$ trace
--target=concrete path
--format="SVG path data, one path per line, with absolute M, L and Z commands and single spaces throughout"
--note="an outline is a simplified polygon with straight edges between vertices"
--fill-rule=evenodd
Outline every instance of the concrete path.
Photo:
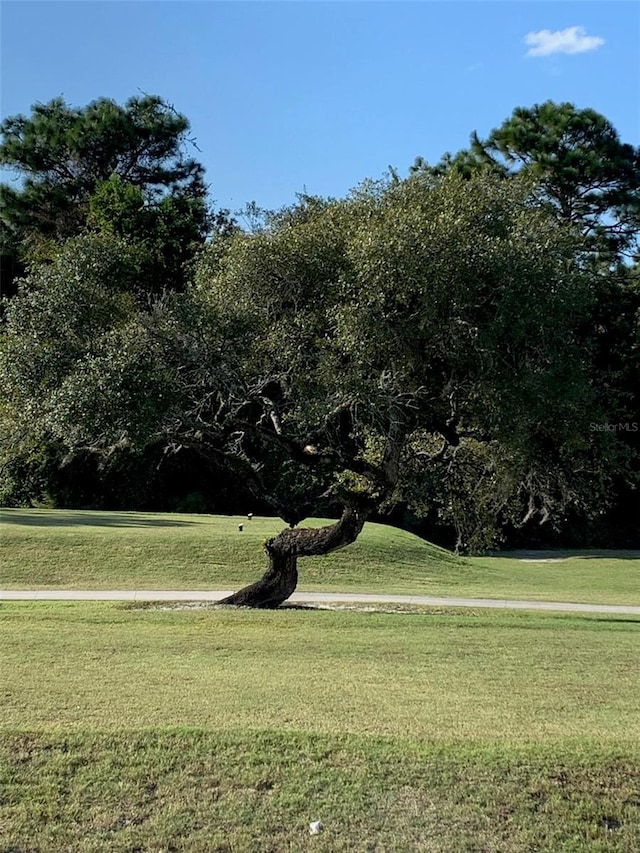
M 489 608 L 586 613 L 623 614 L 640 616 L 640 606 L 593 604 L 580 603 L 470 598 L 440 597 L 417 595 L 405 595 L 353 593 L 298 592 L 289 599 L 292 603 L 325 605 L 340 604 L 385 604 L 451 607 Z M 102 591 L 80 590 L 0 590 L 0 601 L 19 600 L 37 601 L 52 600 L 76 600 L 95 601 L 110 600 L 133 601 L 205 601 L 214 602 L 231 594 L 231 591 L 165 590 L 106 590 Z

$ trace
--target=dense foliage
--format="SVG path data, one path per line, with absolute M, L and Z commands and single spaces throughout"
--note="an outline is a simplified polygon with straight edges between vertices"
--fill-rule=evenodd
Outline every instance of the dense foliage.
M 19 115 L 7 118 L 1 125 L 0 164 L 11 169 L 23 181 L 18 189 L 8 184 L 0 184 L 0 230 L 5 286 L 11 288 L 12 278 L 21 273 L 30 260 L 50 259 L 60 241 L 78 235 L 88 227 L 132 236 L 144 244 L 148 253 L 145 286 L 157 291 L 183 284 L 182 266 L 193 254 L 194 244 L 202 243 L 212 225 L 208 211 L 203 166 L 185 152 L 191 141 L 188 120 L 157 96 L 131 97 L 124 106 L 104 97 L 80 109 L 70 107 L 62 98 L 34 106 L 30 117 Z
M 608 258 L 637 251 L 640 226 L 640 151 L 631 145 L 623 143 L 613 125 L 594 109 L 577 109 L 573 104 L 548 101 L 529 108 L 517 108 L 509 119 L 482 141 L 475 131 L 471 136 L 471 147 L 452 156 L 448 154 L 432 169 L 419 157 L 411 169 L 418 171 L 425 169 L 440 175 L 452 168 L 466 175 L 478 168 L 490 168 L 496 175 L 507 176 L 517 173 L 532 175 L 536 179 L 540 199 L 546 202 L 559 219 L 572 224 L 587 238 L 586 245 L 593 251 Z
M 26 164 L 33 173 L 21 192 L 7 192 L 4 219 L 30 266 L 17 294 L 8 302 L 1 358 L 0 497 L 6 502 L 52 501 L 66 505 L 159 508 L 158 488 L 166 507 L 198 510 L 271 509 L 293 526 L 315 510 L 386 513 L 462 550 L 489 548 L 497 543 L 638 544 L 640 290 L 637 269 L 626 256 L 637 243 L 637 155 L 598 114 L 550 104 L 519 112 L 486 142 L 433 168 L 420 163 L 409 178 L 366 182 L 340 201 L 302 196 L 286 210 L 265 215 L 247 232 L 222 215 L 206 221 L 201 168 L 179 152 L 189 124 L 158 99 L 131 100 L 124 109 L 103 101 L 75 111 L 58 102 L 4 123 L 3 161 Z M 64 127 L 46 156 L 34 157 L 56 121 Z M 106 122 L 119 139 L 107 144 L 100 131 Z M 566 193 L 580 199 L 566 216 Z M 97 121 L 96 139 L 90 140 L 88 117 Z

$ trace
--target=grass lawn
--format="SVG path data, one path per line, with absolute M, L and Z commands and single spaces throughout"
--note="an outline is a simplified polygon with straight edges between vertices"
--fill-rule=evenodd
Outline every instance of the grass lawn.
M 0 851 L 81 851 L 372 851 L 548 851 L 632 851 L 640 849 L 640 710 L 638 700 L 640 620 L 608 617 L 454 610 L 423 614 L 353 613 L 291 609 L 271 612 L 145 606 L 117 603 L 0 603 Z M 320 836 L 309 836 L 310 820 L 326 825 Z
M 633 853 L 640 848 L 638 762 L 621 753 L 568 753 L 558 750 L 451 748 L 350 736 L 342 737 L 262 732 L 251 735 L 179 730 L 113 734 L 17 735 L 0 738 L 0 771 L 3 790 L 1 851 L 50 853 L 132 853 L 136 851 L 200 853 L 281 853 L 285 851 L 433 853 Z M 310 838 L 309 822 L 322 819 L 325 832 Z
M 269 612 L 116 603 L 0 602 L 0 853 L 115 853 L 335 851 L 382 851 L 627 853 L 640 849 L 640 619 L 517 612 L 443 609 L 421 613 L 343 612 L 291 609 Z M 8 509 L 2 516 L 0 588 L 232 588 L 258 576 L 263 569 L 262 542 L 283 526 L 275 519 Z M 571 555 L 552 562 L 526 562 L 514 556 L 460 559 L 403 531 L 370 523 L 356 544 L 328 557 L 300 561 L 302 590 L 378 591 L 639 604 L 637 553 Z M 311 837 L 308 823 L 321 819 L 324 831 Z
M 1 604 L 3 676 L 10 671 L 12 690 L 2 699 L 0 726 L 6 717 L 23 728 L 67 730 L 80 726 L 104 730 L 158 726 L 214 727 L 218 729 L 255 728 L 331 733 L 360 733 L 445 741 L 503 741 L 511 744 L 581 738 L 587 733 L 601 741 L 640 737 L 638 692 L 640 620 L 585 617 L 485 611 L 420 614 L 363 613 L 289 609 L 274 611 L 197 610 L 118 603 L 18 602 Z
M 258 577 L 265 567 L 262 545 L 265 539 L 284 527 L 279 519 L 178 515 L 40 510 L 4 510 L 1 515 L 0 589 L 30 588 L 109 589 L 119 588 L 178 589 L 234 588 Z M 511 556 L 459 558 L 406 532 L 379 524 L 367 524 L 356 544 L 328 556 L 300 561 L 300 590 L 360 591 L 568 601 L 617 604 L 640 604 L 640 555 L 637 551 L 564 556 L 551 562 L 531 562 Z M 244 522 L 243 533 L 238 532 L 238 523 Z

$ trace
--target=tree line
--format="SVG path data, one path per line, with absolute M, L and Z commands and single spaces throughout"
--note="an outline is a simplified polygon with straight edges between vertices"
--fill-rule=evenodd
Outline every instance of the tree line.
M 58 99 L 1 123 L 0 161 L 23 180 L 0 187 L 4 304 L 0 373 L 0 499 L 4 504 L 274 512 L 291 526 L 269 544 L 271 573 L 242 597 L 243 603 L 278 602 L 296 585 L 296 557 L 340 547 L 355 538 L 367 517 L 389 518 L 462 552 L 506 545 L 638 546 L 640 455 L 640 287 L 638 259 L 640 224 L 640 150 L 622 142 L 609 121 L 593 110 L 551 102 L 519 109 L 484 140 L 473 134 L 470 147 L 431 165 L 418 157 L 404 179 L 393 170 L 337 199 L 302 194 L 288 207 L 268 212 L 252 204 L 237 214 L 213 209 L 186 118 L 159 97 L 142 96 L 121 105 L 104 98 L 77 110 Z M 296 527 L 308 514 L 330 512 L 341 519 L 319 534 Z

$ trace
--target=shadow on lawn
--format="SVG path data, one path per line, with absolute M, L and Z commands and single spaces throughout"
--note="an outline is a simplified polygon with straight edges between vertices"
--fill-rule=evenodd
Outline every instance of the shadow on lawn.
M 164 515 L 156 518 L 151 514 L 119 512 L 48 510 L 13 510 L 9 509 L 2 512 L 2 521 L 9 523 L 30 526 L 58 527 L 63 526 L 130 527 L 142 528 L 151 527 L 165 528 L 170 527 L 184 527 L 196 524 L 197 522 L 180 519 L 169 519 Z
M 640 560 L 640 550 L 603 549 L 585 550 L 568 550 L 530 550 L 496 551 L 489 552 L 483 556 L 495 558 L 518 559 L 524 561 L 554 561 L 574 558 L 587 559 L 621 559 Z

